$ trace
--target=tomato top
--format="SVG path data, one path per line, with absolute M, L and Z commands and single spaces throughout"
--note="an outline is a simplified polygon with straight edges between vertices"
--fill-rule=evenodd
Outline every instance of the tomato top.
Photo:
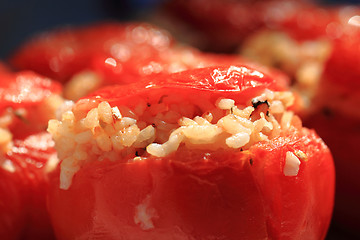
M 39 75 L 29 71 L 24 71 L 18 73 L 0 72 L 0 109 L 7 107 L 11 107 L 16 108 L 27 106 L 34 105 L 41 103 L 45 98 L 50 96 L 53 93 L 58 93 L 61 91 L 61 87 L 59 84 L 52 81 Z
M 151 103 L 158 100 L 161 95 L 178 95 L 189 99 L 196 103 L 200 101 L 213 99 L 214 103 L 218 97 L 228 97 L 233 99 L 240 103 L 246 103 L 266 88 L 276 91 L 284 90 L 287 86 L 287 79 L 281 78 L 274 78 L 262 72 L 255 70 L 254 68 L 242 65 L 224 67 L 210 67 L 190 70 L 172 74 L 166 74 L 150 77 L 145 80 L 136 83 L 123 86 L 116 86 L 106 87 L 96 92 L 89 96 L 78 101 L 76 108 L 86 109 L 90 110 L 96 102 L 107 101 L 111 104 L 117 105 L 120 104 L 135 106 L 138 101 L 137 99 L 141 97 Z

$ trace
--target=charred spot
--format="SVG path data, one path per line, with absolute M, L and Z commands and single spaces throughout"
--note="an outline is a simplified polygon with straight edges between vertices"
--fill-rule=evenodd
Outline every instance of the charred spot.
M 334 116 L 334 112 L 328 107 L 324 107 L 322 110 L 322 112 L 324 115 L 324 116 L 329 118 Z
M 253 164 L 253 159 L 251 157 L 249 160 L 250 165 L 252 166 Z
M 267 106 L 267 107 L 271 107 L 270 106 L 267 100 L 263 101 L 259 100 L 255 98 L 251 101 L 253 107 L 256 109 L 260 106 L 264 104 L 268 105 Z
M 252 101 L 252 105 L 254 108 L 254 110 L 250 116 L 250 119 L 253 121 L 257 120 L 261 118 L 260 113 L 262 112 L 268 116 L 269 116 L 269 112 L 268 110 L 270 106 L 267 100 L 263 101 L 257 100 L 258 99 L 253 99 Z
M 149 103 L 147 103 L 147 107 L 150 107 L 152 105 Z
M 231 107 L 230 110 L 230 112 L 232 115 L 234 110 L 232 109 L 235 107 Z
M 137 149 L 135 152 L 135 156 L 137 157 L 139 157 L 143 156 L 146 151 L 146 148 L 139 148 L 141 149 Z
M 156 128 L 156 124 L 154 123 L 150 124 L 155 128 Z

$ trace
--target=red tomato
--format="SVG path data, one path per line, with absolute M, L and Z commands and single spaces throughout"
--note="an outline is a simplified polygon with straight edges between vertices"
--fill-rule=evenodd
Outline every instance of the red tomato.
M 235 239 L 279 239 L 324 239 L 331 216 L 331 210 L 333 206 L 334 182 L 334 169 L 329 151 L 314 133 L 306 130 L 281 138 L 275 139 L 271 142 L 255 145 L 249 153 L 233 152 L 220 152 L 212 153 L 206 152 L 185 153 L 187 160 L 178 152 L 179 156 L 162 159 L 150 159 L 129 164 L 108 162 L 95 162 L 84 167 L 75 177 L 70 190 L 60 190 L 57 176 L 53 181 L 49 207 L 58 239 L 74 239 L 79 238 L 88 239 L 94 236 L 105 239 L 118 239 L 122 237 L 126 239 Z M 292 179 L 283 175 L 282 169 L 284 165 L 285 152 L 291 149 L 299 149 L 311 156 L 304 165 L 299 175 Z M 137 208 L 145 205 L 147 214 L 152 216 L 152 223 L 155 228 L 147 231 L 142 230 L 135 222 Z
M 314 132 L 305 128 L 298 130 L 293 128 L 282 135 L 271 140 L 256 143 L 248 151 L 224 150 L 214 151 L 181 149 L 165 158 L 150 157 L 143 160 L 130 162 L 123 161 L 111 162 L 107 160 L 88 162 L 76 173 L 68 190 L 59 190 L 59 172 L 52 174 L 49 208 L 56 235 L 58 239 L 139 239 L 230 239 L 324 239 L 332 213 L 334 189 L 334 169 L 331 155 L 327 147 Z M 114 86 L 98 91 L 90 97 L 80 100 L 73 109 L 75 114 L 89 110 L 95 102 L 107 101 L 113 106 L 125 105 L 131 108 L 142 98 L 146 98 L 149 103 L 157 102 L 160 96 L 167 94 L 178 95 L 199 105 L 209 100 L 213 102 L 220 97 L 233 98 L 238 104 L 247 103 L 265 89 L 278 90 L 286 90 L 286 84 L 277 81 L 267 75 L 248 67 L 240 66 L 213 67 L 160 76 L 145 81 L 123 86 Z M 302 159 L 299 174 L 292 177 L 284 176 L 285 156 L 287 151 L 301 150 L 307 157 Z

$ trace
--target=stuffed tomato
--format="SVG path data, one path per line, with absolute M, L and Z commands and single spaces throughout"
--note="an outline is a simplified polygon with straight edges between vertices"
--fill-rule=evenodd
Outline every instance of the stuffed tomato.
M 57 239 L 230 239 L 321 239 L 325 237 L 332 213 L 334 190 L 334 169 L 331 154 L 326 146 L 314 131 L 302 127 L 301 121 L 291 110 L 294 100 L 292 93 L 287 91 L 285 84 L 249 67 L 238 66 L 197 69 L 168 75 L 162 75 L 125 86 L 114 86 L 106 88 L 78 101 L 71 110 L 64 112 L 61 120 L 50 120 L 48 129 L 55 141 L 55 147 L 61 160 L 60 168 L 50 178 L 49 210 Z
M 59 94 L 61 90 L 60 85 L 32 72 L 11 73 L 4 67 L 0 73 L 0 177 L 1 181 L 0 188 L 1 195 L 0 204 L 0 239 L 53 239 L 53 234 L 46 208 L 47 174 L 50 170 L 49 164 L 57 159 L 52 140 L 46 132 L 41 134 L 46 128 L 48 120 L 55 116 L 55 108 L 63 102 Z

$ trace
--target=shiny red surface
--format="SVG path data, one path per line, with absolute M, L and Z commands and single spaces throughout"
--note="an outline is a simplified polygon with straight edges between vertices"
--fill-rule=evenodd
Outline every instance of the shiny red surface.
M 49 210 L 57 239 L 87 239 L 91 238 L 108 239 L 230 239 L 321 239 L 325 237 L 332 213 L 335 175 L 332 157 L 327 147 L 314 132 L 306 129 L 298 130 L 293 128 L 281 136 L 271 140 L 257 143 L 247 151 L 233 150 L 206 151 L 181 148 L 175 153 L 163 158 L 149 157 L 145 160 L 124 162 L 94 161 L 84 165 L 74 176 L 72 184 L 68 190 L 59 189 L 59 172 L 54 173 L 51 178 L 51 190 L 49 200 Z M 143 82 L 122 86 L 114 86 L 98 91 L 91 96 L 78 101 L 74 109 L 75 117 L 78 111 L 86 111 L 100 101 L 108 101 L 112 105 L 120 105 L 135 106 L 140 97 L 151 103 L 156 102 L 163 94 L 176 94 L 195 103 L 199 106 L 208 100 L 214 101 L 220 97 L 231 97 L 238 103 L 247 103 L 263 89 L 282 90 L 287 85 L 251 68 L 237 66 L 199 69 L 170 75 L 159 76 Z M 302 160 L 298 176 L 288 177 L 283 174 L 286 151 L 302 150 L 308 157 Z M 145 204 L 154 228 L 145 230 L 134 220 L 138 204 Z

